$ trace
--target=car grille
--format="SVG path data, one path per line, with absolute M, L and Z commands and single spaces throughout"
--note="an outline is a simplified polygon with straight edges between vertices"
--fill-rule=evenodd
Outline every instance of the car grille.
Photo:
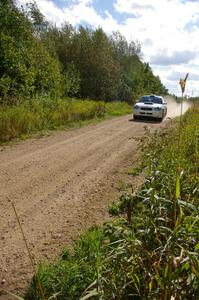
M 152 111 L 152 108 L 148 107 L 142 107 L 141 110 L 148 111 Z

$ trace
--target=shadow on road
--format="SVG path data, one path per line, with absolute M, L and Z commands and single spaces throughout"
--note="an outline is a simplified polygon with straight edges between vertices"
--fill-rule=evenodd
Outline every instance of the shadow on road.
M 148 117 L 147 118 L 145 117 L 142 118 L 141 116 L 140 118 L 135 120 L 135 119 L 132 118 L 128 120 L 129 122 L 142 123 L 152 123 L 157 124 L 163 122 L 161 121 L 160 120 Z

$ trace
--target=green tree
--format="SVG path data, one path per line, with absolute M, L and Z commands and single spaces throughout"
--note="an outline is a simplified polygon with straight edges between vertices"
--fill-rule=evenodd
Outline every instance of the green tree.
M 117 100 L 122 100 L 130 102 L 134 101 L 140 95 L 146 93 L 152 93 L 163 94 L 168 92 L 162 84 L 159 77 L 154 75 L 148 63 L 142 63 L 140 43 L 132 41 L 128 42 L 119 32 L 114 32 L 110 37 L 100 28 L 94 30 L 81 26 L 76 30 L 72 25 L 65 23 L 59 29 L 54 25 L 50 24 L 40 12 L 35 2 L 27 4 L 24 9 L 18 9 L 12 0 L 2 0 L 0 4 L 0 92 L 1 103 L 11 103 L 24 96 L 32 96 L 40 94 L 48 94 L 52 96 L 58 96 L 60 95 L 99 99 L 108 101 Z
M 1 30 L 0 35 L 0 85 L 1 89 L 0 92 L 1 102 L 10 104 L 17 101 L 18 98 L 22 96 L 27 96 L 40 93 L 56 94 L 60 92 L 60 84 L 61 78 L 59 68 L 59 64 L 55 59 L 51 57 L 47 50 L 40 40 L 35 34 L 35 29 L 25 13 L 17 8 L 12 1 L 2 1 L 0 5 L 0 26 Z

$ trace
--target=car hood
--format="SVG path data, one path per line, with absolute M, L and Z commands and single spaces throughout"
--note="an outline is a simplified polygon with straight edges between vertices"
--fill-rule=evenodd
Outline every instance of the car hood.
M 164 104 L 150 103 L 136 103 L 135 105 L 141 108 L 144 107 L 151 107 L 155 108 L 158 107 L 162 107 L 163 105 Z

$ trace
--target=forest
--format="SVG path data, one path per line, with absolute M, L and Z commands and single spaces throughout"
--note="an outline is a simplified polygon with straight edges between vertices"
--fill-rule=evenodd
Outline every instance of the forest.
M 0 105 L 17 105 L 28 99 L 35 99 L 38 97 L 49 97 L 53 99 L 68 97 L 72 97 L 84 99 L 102 100 L 108 102 L 113 101 L 125 101 L 132 104 L 141 94 L 147 93 L 166 94 L 167 90 L 161 82 L 160 78 L 154 75 L 149 64 L 143 61 L 140 42 L 134 41 L 127 41 L 125 37 L 119 32 L 114 32 L 110 35 L 107 35 L 102 28 L 93 29 L 81 26 L 77 28 L 66 22 L 60 27 L 47 21 L 38 8 L 35 3 L 30 3 L 23 7 L 19 8 L 13 0 L 0 0 Z

